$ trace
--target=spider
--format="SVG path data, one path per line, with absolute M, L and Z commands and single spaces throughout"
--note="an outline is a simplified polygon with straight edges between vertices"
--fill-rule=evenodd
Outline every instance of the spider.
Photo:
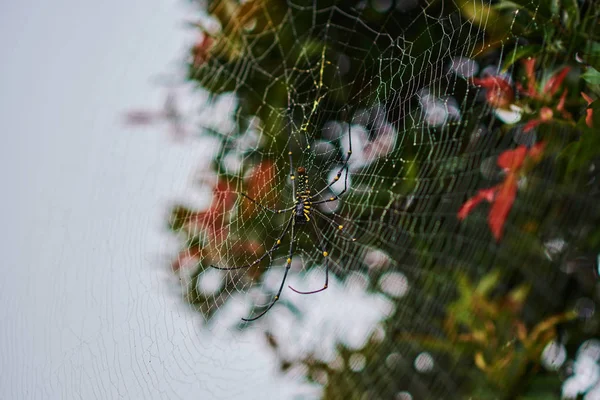
M 307 224 L 312 223 L 315 230 L 320 236 L 319 246 L 321 253 L 325 260 L 325 282 L 322 288 L 311 291 L 299 291 L 288 285 L 290 289 L 299 294 L 315 294 L 327 289 L 329 278 L 329 254 L 326 248 L 324 239 L 312 217 L 313 212 L 318 212 L 312 206 L 338 200 L 348 189 L 348 163 L 352 154 L 351 128 L 349 123 L 349 130 L 348 136 L 349 147 L 342 165 L 331 182 L 319 191 L 312 195 L 308 176 L 305 167 L 301 166 L 294 168 L 291 148 L 288 152 L 290 168 L 290 177 L 292 185 L 292 195 L 295 200 L 293 206 L 282 209 L 275 209 L 265 206 L 249 196 L 245 193 L 239 193 L 265 211 L 275 214 L 290 213 L 287 224 L 273 246 L 256 260 L 246 265 L 230 267 L 219 267 L 212 265 L 213 268 L 224 270 L 233 270 L 249 268 L 259 263 L 267 257 L 271 259 L 271 254 L 279 248 L 285 235 L 290 231 L 290 244 L 286 261 L 285 271 L 278 291 L 271 302 L 264 311 L 252 318 L 241 318 L 246 322 L 255 321 L 267 313 L 276 303 L 280 298 L 291 265 L 294 252 L 294 243 L 296 239 L 296 230 L 304 229 Z M 345 169 L 344 189 L 337 194 L 323 200 L 314 201 L 324 192 L 340 180 Z M 338 225 L 337 229 L 342 230 L 344 225 Z M 332 219 L 327 222 L 333 223 Z

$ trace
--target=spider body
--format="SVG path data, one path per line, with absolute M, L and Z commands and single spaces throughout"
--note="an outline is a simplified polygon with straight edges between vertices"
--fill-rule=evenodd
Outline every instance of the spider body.
M 296 196 L 294 212 L 294 221 L 296 225 L 305 225 L 310 221 L 311 207 L 309 181 L 304 167 L 299 167 L 297 170 L 299 182 L 298 183 L 298 192 Z
M 226 267 L 211 266 L 217 269 L 226 270 L 246 269 L 256 265 L 266 258 L 270 259 L 269 267 L 273 259 L 272 254 L 280 247 L 285 236 L 290 235 L 289 244 L 283 277 L 277 293 L 264 311 L 251 318 L 242 318 L 242 320 L 248 322 L 256 320 L 266 314 L 280 298 L 292 261 L 296 239 L 296 229 L 304 229 L 310 221 L 316 233 L 320 238 L 317 246 L 325 260 L 325 282 L 322 288 L 306 292 L 297 290 L 289 286 L 294 292 L 302 294 L 312 294 L 320 292 L 328 288 L 329 274 L 329 253 L 326 248 L 328 240 L 322 235 L 315 221 L 311 218 L 314 213 L 322 218 L 326 217 L 312 206 L 339 200 L 348 188 L 348 165 L 352 152 L 351 128 L 348 123 L 348 143 L 349 147 L 339 169 L 331 182 L 312 195 L 306 169 L 301 166 L 294 170 L 291 147 L 288 152 L 290 169 L 290 175 L 294 204 L 287 208 L 277 209 L 267 207 L 244 193 L 240 192 L 243 197 L 265 211 L 275 214 L 290 213 L 285 226 L 271 248 L 251 263 L 242 266 Z M 322 194 L 331 189 L 334 184 L 339 181 L 345 170 L 344 187 L 342 191 L 330 197 L 323 198 Z M 345 226 L 339 225 L 337 229 L 342 230 Z M 351 241 L 357 241 L 353 237 Z M 289 143 L 291 142 L 291 133 Z

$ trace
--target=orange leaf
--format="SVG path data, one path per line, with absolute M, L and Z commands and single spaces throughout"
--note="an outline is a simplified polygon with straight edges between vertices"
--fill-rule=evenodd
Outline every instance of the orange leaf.
M 593 100 L 590 96 L 583 92 L 581 92 L 582 97 L 585 99 L 589 106 L 593 101 Z
M 592 128 L 593 124 L 593 110 L 589 108 L 586 111 L 586 125 L 591 128 Z M 585 99 L 589 106 L 593 101 L 593 100 L 590 96 L 583 92 L 581 92 L 582 97 Z

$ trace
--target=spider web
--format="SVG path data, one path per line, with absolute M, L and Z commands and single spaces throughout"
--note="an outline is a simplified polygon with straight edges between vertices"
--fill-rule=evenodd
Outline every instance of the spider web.
M 263 59 L 270 51 L 297 56 L 281 64 L 281 76 L 266 85 L 263 93 L 250 93 L 259 101 L 254 113 L 266 116 L 271 121 L 248 120 L 238 111 L 237 120 L 243 131 L 228 140 L 217 157 L 217 175 L 233 178 L 227 189 L 237 194 L 245 193 L 271 207 L 286 208 L 293 205 L 288 149 L 293 152 L 294 167 L 306 166 L 312 194 L 326 187 L 342 164 L 349 146 L 348 136 L 351 131 L 355 150 L 349 161 L 348 190 L 341 200 L 323 204 L 317 208 L 323 215 L 313 216 L 332 254 L 344 254 L 348 259 L 331 266 L 335 271 L 352 270 L 370 247 L 387 247 L 399 255 L 411 250 L 410 240 L 419 234 L 414 217 L 405 210 L 431 195 L 429 187 L 439 184 L 445 177 L 427 177 L 427 167 L 458 154 L 461 137 L 450 129 L 460 124 L 466 125 L 477 119 L 464 103 L 462 116 L 453 94 L 464 81 L 450 66 L 471 55 L 483 39 L 483 29 L 455 18 L 455 14 L 444 15 L 444 9 L 401 2 L 396 6 L 403 18 L 386 13 L 393 4 L 379 3 L 379 18 L 386 31 L 374 31 L 357 14 L 358 10 L 346 10 L 333 6 L 317 10 L 291 3 L 279 21 L 256 35 L 252 42 L 241 43 L 234 77 L 216 65 L 207 65 L 198 80 L 204 86 L 221 85 L 236 92 L 253 91 L 244 84 L 249 74 L 266 74 L 266 79 L 274 78 L 259 67 Z M 256 246 L 269 249 L 283 230 L 290 214 L 274 215 L 260 209 L 242 196 L 234 195 L 236 199 L 231 209 L 224 207 L 224 223 L 217 229 L 226 228 L 229 234 L 226 240 L 216 240 L 204 231 L 203 242 L 214 246 L 221 266 L 236 266 L 255 260 L 259 251 L 241 260 L 235 254 L 235 249 L 245 244 L 247 232 L 255 230 Z M 301 228 L 296 254 L 302 263 L 293 269 L 307 269 L 324 262 L 314 229 Z M 245 291 L 254 283 L 248 269 L 243 269 L 232 278 L 234 290 Z M 309 30 L 295 31 L 292 21 L 299 14 L 316 21 Z M 295 43 L 288 49 L 278 47 L 280 31 L 288 25 Z M 342 191 L 347 174 L 344 170 L 341 180 L 317 199 L 326 199 Z M 268 98 L 276 90 L 283 90 L 281 107 L 275 107 Z M 275 37 L 272 48 L 254 51 L 264 37 Z M 376 41 L 381 48 L 376 54 L 355 44 Z M 281 266 L 287 255 L 283 245 L 272 264 Z M 314 35 L 318 37 L 320 48 L 306 50 Z M 425 21 L 427 30 L 411 29 L 420 20 Z M 391 232 L 390 226 L 405 226 L 404 232 Z M 261 18 L 263 11 L 259 5 L 253 16 Z M 339 240 L 331 238 L 340 224 L 346 228 L 335 234 Z M 440 41 L 431 30 L 444 32 Z M 335 88 L 327 88 L 324 79 L 334 84 Z M 354 65 L 362 66 L 356 71 L 346 71 Z M 423 170 L 420 176 L 410 177 L 418 169 Z M 430 11 L 440 14 L 431 20 Z M 391 36 L 386 30 L 402 32 Z
M 363 339 L 323 358 L 283 349 L 294 340 L 289 326 L 285 338 L 273 328 L 281 358 L 315 357 L 318 361 L 310 366 L 312 380 L 321 383 L 333 380 L 332 359 L 355 371 L 369 370 L 372 381 L 358 377 L 348 385 L 352 393 L 364 393 L 367 398 L 436 398 L 457 394 L 469 374 L 460 370 L 471 356 L 424 352 L 425 346 L 394 338 L 404 335 L 440 336 L 446 308 L 459 293 L 453 279 L 460 274 L 476 282 L 499 267 L 505 293 L 513 280 L 531 285 L 529 297 L 537 307 L 527 312 L 532 321 L 563 306 L 556 292 L 567 286 L 560 266 L 566 237 L 537 237 L 537 229 L 524 230 L 525 221 L 570 225 L 586 216 L 593 207 L 584 196 L 574 195 L 553 180 L 551 166 L 534 178 L 535 195 L 520 194 L 503 229 L 511 244 L 503 247 L 493 240 L 484 212 L 474 214 L 467 223 L 457 220 L 457 212 L 469 196 L 503 176 L 496 164 L 497 155 L 517 145 L 536 143 L 535 134 L 524 135 L 521 123 L 508 133 L 500 130 L 504 120 L 521 117 L 515 110 L 504 115 L 485 101 L 486 91 L 472 84 L 472 77 L 505 74 L 508 80 L 513 67 L 502 69 L 520 46 L 504 46 L 516 40 L 511 26 L 518 20 L 527 27 L 537 25 L 531 14 L 499 19 L 487 2 L 435 2 L 378 0 L 363 2 L 314 4 L 300 1 L 265 1 L 217 2 L 208 6 L 214 19 L 202 24 L 211 37 L 218 37 L 211 54 L 190 69 L 190 77 L 213 94 L 234 93 L 234 131 L 211 130 L 223 143 L 214 160 L 213 200 L 208 210 L 193 214 L 181 209 L 171 222 L 186 238 L 188 251 L 199 263 L 184 283 L 188 300 L 210 320 L 233 299 L 239 302 L 232 325 L 259 314 L 272 302 L 283 280 L 288 257 L 292 264 L 278 303 L 263 318 L 294 315 L 299 326 L 304 302 L 320 308 L 319 294 L 299 296 L 286 285 L 306 292 L 324 287 L 327 257 L 332 290 L 358 285 L 391 301 L 391 311 L 382 303 L 376 312 L 387 323 L 363 333 Z M 305 167 L 313 201 L 325 201 L 312 207 L 308 224 L 294 226 L 294 248 L 290 256 L 292 210 L 275 214 L 263 208 L 287 209 L 295 206 L 291 174 L 298 183 L 297 167 Z M 568 195 L 580 207 L 544 217 L 558 199 Z M 273 325 L 285 332 L 286 323 L 279 321 Z M 351 398 L 328 392 L 330 398 Z M 340 179 L 332 183 L 342 167 Z M 351 143 L 352 154 L 346 163 Z

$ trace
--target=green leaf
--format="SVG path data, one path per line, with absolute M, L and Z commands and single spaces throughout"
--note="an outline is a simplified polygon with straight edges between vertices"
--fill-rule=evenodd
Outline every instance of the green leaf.
M 600 84 L 600 72 L 594 68 L 593 67 L 589 67 L 586 72 L 582 74 L 582 78 L 587 82 L 595 85 Z
M 478 284 L 475 290 L 476 294 L 483 296 L 487 296 L 498 284 L 500 280 L 501 275 L 499 270 L 493 270 L 483 277 Z
M 505 0 L 493 6 L 498 11 L 506 9 L 521 9 L 524 7 L 516 2 Z
M 539 53 L 541 50 L 541 46 L 537 45 L 530 45 L 528 46 L 524 46 L 513 52 L 512 52 L 504 62 L 502 66 L 502 72 L 506 72 L 513 64 L 519 60 L 532 55 Z
M 184 206 L 176 205 L 171 210 L 169 219 L 168 223 L 169 229 L 176 232 L 180 231 L 193 213 L 193 211 Z
M 575 32 L 574 45 L 578 50 L 576 53 L 575 58 L 577 61 L 589 66 L 591 66 L 600 71 L 600 42 L 595 42 L 590 40 L 588 35 L 584 32 Z
M 558 16 L 560 7 L 559 0 L 550 0 L 549 4 L 550 10 L 553 16 Z
M 513 0 L 509 1 L 504 1 L 494 7 L 498 9 L 509 8 L 515 8 L 527 10 L 531 15 L 536 15 L 540 21 L 545 22 L 553 16 L 552 11 L 552 7 L 550 3 L 551 0 L 536 1 L 526 0 Z
M 563 6 L 565 13 L 563 16 L 563 19 L 566 25 L 572 29 L 577 27 L 580 23 L 580 12 L 579 7 L 576 0 L 564 0 Z
M 558 374 L 552 374 L 546 375 L 539 373 L 532 376 L 529 381 L 526 389 L 526 393 L 518 396 L 516 400 L 547 400 L 556 399 L 562 383 Z
M 556 29 L 554 25 L 549 23 L 545 23 L 542 27 L 543 35 L 545 42 L 548 43 L 553 44 L 554 42 L 555 35 L 556 31 Z
M 564 150 L 560 153 L 560 158 L 568 160 L 566 172 L 567 176 L 587 169 L 591 161 L 600 155 L 600 135 L 597 135 L 594 128 L 588 127 L 585 120 L 587 115 L 584 113 L 577 123 L 577 129 L 581 132 L 581 136 L 579 140 L 566 146 Z M 593 119 L 592 123 L 594 127 L 600 126 L 600 101 L 595 101 L 589 106 L 593 111 Z
M 583 56 L 584 61 L 598 69 L 600 68 L 600 43 L 598 42 L 590 41 L 587 45 L 585 50 Z

